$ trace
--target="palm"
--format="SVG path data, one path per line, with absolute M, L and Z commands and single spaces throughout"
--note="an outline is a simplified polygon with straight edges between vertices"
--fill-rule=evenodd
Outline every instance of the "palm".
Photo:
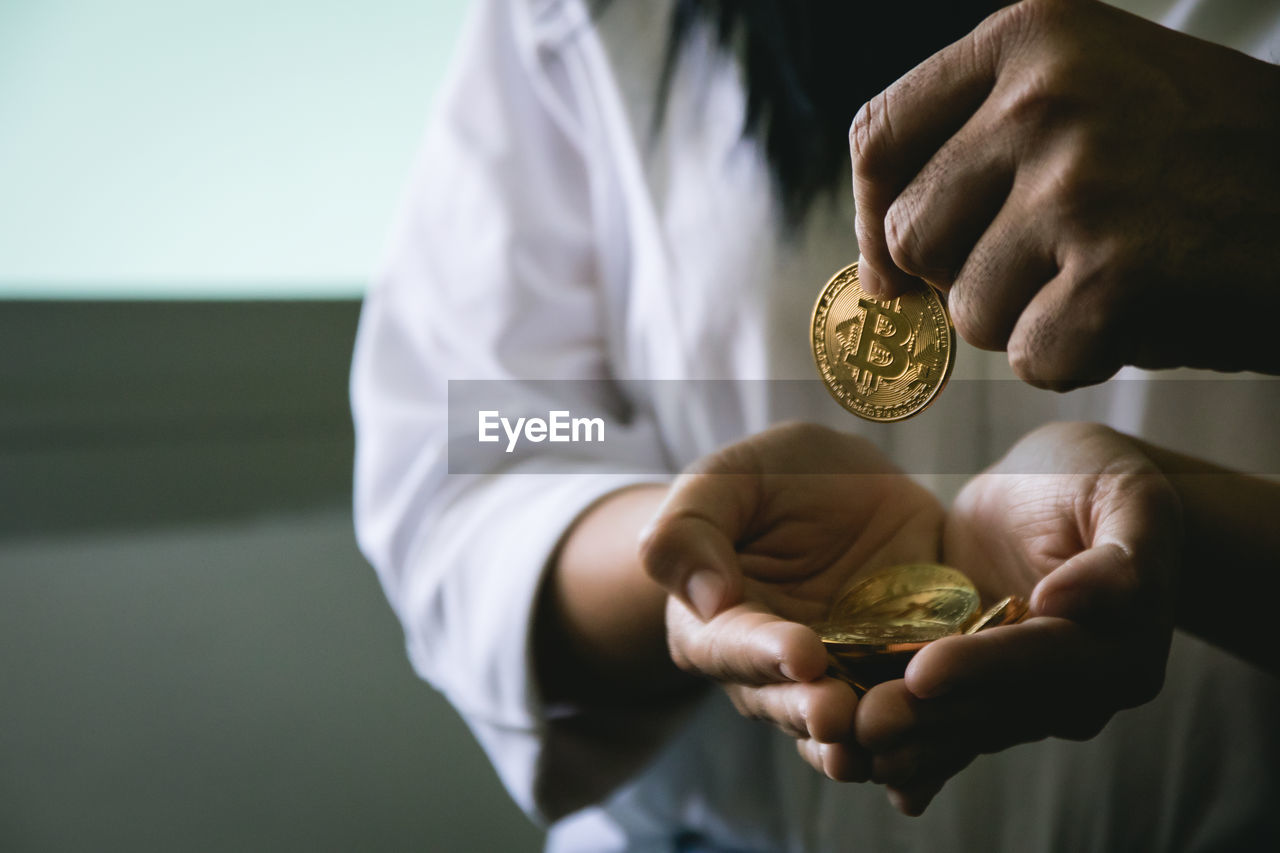
M 1027 599 L 1040 579 L 1087 547 L 1073 515 L 1063 512 L 1062 503 L 1082 491 L 1082 478 L 1069 475 L 1038 474 L 1021 476 L 1009 475 L 974 479 L 960 494 L 947 518 L 944 537 L 944 560 L 964 572 L 973 580 L 986 602 L 1013 594 Z
M 957 498 L 946 521 L 943 549 L 945 560 L 969 574 L 987 599 L 1016 594 L 1028 599 L 1037 585 L 1058 589 L 1104 587 L 1121 582 L 1129 572 L 1103 566 L 1128 564 L 1137 546 L 1153 546 L 1152 556 L 1164 552 L 1163 536 L 1177 527 L 1176 510 L 1171 510 L 1167 483 L 1124 438 L 1100 426 L 1063 424 L 1047 426 L 1026 437 L 992 469 L 969 482 Z M 1154 590 L 1167 588 L 1166 554 L 1139 562 L 1145 571 L 1150 559 L 1152 576 L 1144 579 Z
M 866 571 L 903 562 L 937 560 L 939 552 L 943 512 L 934 496 L 891 467 L 870 444 L 850 436 L 809 427 L 796 427 L 780 432 L 773 431 L 737 446 L 738 462 L 755 472 L 738 485 L 755 493 L 754 512 L 735 545 L 744 582 L 744 596 L 793 621 L 812 622 L 824 619 L 831 604 L 850 579 Z

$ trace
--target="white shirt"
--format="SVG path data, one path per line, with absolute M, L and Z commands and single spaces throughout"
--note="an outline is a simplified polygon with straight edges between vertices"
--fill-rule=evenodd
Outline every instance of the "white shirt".
M 1085 745 L 1052 740 L 985 757 L 950 782 L 922 819 L 897 816 L 878 787 L 829 783 L 800 761 L 790 740 L 737 715 L 717 690 L 681 719 L 581 720 L 572 710 L 543 707 L 530 677 L 529 627 L 542 570 L 561 535 L 584 507 L 621 486 L 664 477 L 717 447 L 786 419 L 805 419 L 868 435 L 891 457 L 945 495 L 1040 421 L 1073 418 L 1101 420 L 1249 471 L 1280 472 L 1274 413 L 1252 383 L 1203 385 L 1193 409 L 1176 383 L 1121 382 L 1062 397 L 1036 392 L 1012 380 L 1002 356 L 960 347 L 955 379 L 929 412 L 899 426 L 864 425 L 838 407 L 816 382 L 806 333 L 815 296 L 827 278 L 856 257 L 847 192 L 831 208 L 817 207 L 798 240 L 781 237 L 763 154 L 741 135 L 744 97 L 736 66 L 700 37 L 682 55 L 660 134 L 649 136 L 670 2 L 614 2 L 593 22 L 582 0 L 479 0 L 427 135 L 386 268 L 365 301 L 351 388 L 358 438 L 356 505 L 358 537 L 404 627 L 411 661 L 462 713 L 519 805 L 538 819 L 561 819 L 548 836 L 551 850 L 671 849 L 679 832 L 712 850 L 1199 849 L 1244 829 L 1280 836 L 1273 807 L 1280 780 L 1280 693 L 1274 680 L 1195 640 L 1176 638 L 1166 687 L 1156 702 L 1118 716 L 1099 737 Z M 476 438 L 463 393 L 478 389 L 514 408 L 556 407 L 558 391 L 612 414 L 609 455 L 588 444 L 556 447 L 556 453 L 450 455 Z M 1279 53 L 1280 3 L 1227 3 L 1226 16 L 1203 17 L 1205 3 L 1150 0 L 1139 11 L 1201 28 L 1265 57 Z M 655 750 L 624 756 L 597 732 L 654 727 Z M 592 380 L 528 386 L 468 384 L 459 380 Z

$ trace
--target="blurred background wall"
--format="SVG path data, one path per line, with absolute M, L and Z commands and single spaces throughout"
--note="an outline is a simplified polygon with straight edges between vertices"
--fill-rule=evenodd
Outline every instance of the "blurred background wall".
M 0 850 L 537 850 L 541 836 L 511 804 L 459 718 L 406 664 L 399 628 L 353 541 L 349 509 L 352 442 L 345 381 L 361 293 L 373 270 L 424 123 L 465 13 L 465 0 L 375 0 L 371 3 L 222 0 L 5 0 L 0 3 Z

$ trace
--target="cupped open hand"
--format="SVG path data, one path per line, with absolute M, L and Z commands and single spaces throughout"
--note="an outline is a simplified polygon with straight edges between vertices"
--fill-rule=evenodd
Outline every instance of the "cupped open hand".
M 988 601 L 1013 593 L 1030 599 L 1030 617 L 1022 623 L 939 640 L 917 653 L 903 679 L 876 686 L 866 695 L 857 711 L 857 741 L 872 755 L 871 779 L 889 786 L 891 799 L 906 814 L 920 814 L 948 779 L 979 755 L 1050 736 L 1083 739 L 1095 736 L 1117 711 L 1149 701 L 1162 686 L 1172 629 L 1181 532 L 1178 498 L 1167 480 L 1129 439 L 1104 427 L 1087 424 L 1053 424 L 1029 434 L 994 467 L 969 482 L 947 515 L 943 559 L 972 577 Z
M 815 426 L 791 425 L 769 430 L 707 457 L 678 480 L 644 538 L 641 552 L 647 572 L 670 592 L 666 624 L 671 655 L 681 668 L 720 682 L 741 714 L 771 722 L 797 739 L 800 754 L 833 780 L 882 782 L 900 811 L 919 815 L 947 781 L 979 755 L 1052 736 L 1080 739 L 1094 736 L 1117 711 L 1151 700 L 1161 687 L 1171 636 L 1181 528 L 1177 496 L 1167 480 L 1131 440 L 1103 426 L 1056 423 L 1029 434 L 992 468 L 969 481 L 946 516 L 937 500 L 861 439 Z M 941 560 L 972 577 L 987 604 L 1009 594 L 1030 599 L 1030 617 L 1021 623 L 938 640 L 917 653 L 903 678 L 873 687 L 859 703 L 849 685 L 826 676 L 826 652 L 808 625 L 821 620 L 852 579 L 892 564 Z
M 883 567 L 911 561 L 937 561 L 944 513 L 936 498 L 888 462 L 868 441 L 820 427 L 800 424 L 777 427 L 730 446 L 702 460 L 679 479 L 642 540 L 641 553 L 647 572 L 671 593 L 667 614 L 669 648 L 678 666 L 720 682 L 741 714 L 769 721 L 797 738 L 800 754 L 819 771 L 838 780 L 866 780 L 870 770 L 866 754 L 852 742 L 857 699 L 849 685 L 825 676 L 826 654 L 817 636 L 806 624 L 824 619 L 832 602 L 855 576 Z

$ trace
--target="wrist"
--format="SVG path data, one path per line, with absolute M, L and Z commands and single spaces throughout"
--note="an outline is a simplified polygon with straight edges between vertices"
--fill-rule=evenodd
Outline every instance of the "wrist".
M 672 663 L 666 644 L 664 614 L 667 594 L 645 574 L 637 555 L 636 539 L 667 493 L 666 485 L 647 484 L 630 487 L 606 495 L 582 513 L 568 529 L 547 568 L 539 596 L 534 625 L 534 655 L 538 679 L 545 699 L 588 705 L 604 705 L 658 699 L 683 688 L 688 680 Z

